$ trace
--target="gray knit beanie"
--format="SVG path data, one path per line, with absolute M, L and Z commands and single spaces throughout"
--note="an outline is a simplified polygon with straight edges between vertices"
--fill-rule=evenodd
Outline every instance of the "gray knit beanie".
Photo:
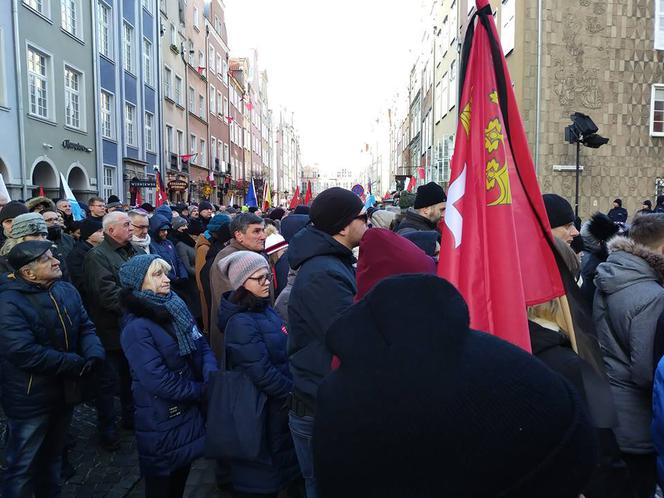
M 42 233 L 47 236 L 48 232 L 47 226 L 42 216 L 38 213 L 33 212 L 20 215 L 14 218 L 11 233 L 11 237 L 15 239 L 23 237 Z
M 269 266 L 267 260 L 259 253 L 248 251 L 239 251 L 229 255 L 218 262 L 218 267 L 222 274 L 230 283 L 233 290 L 237 290 L 257 271 L 263 269 L 269 270 Z

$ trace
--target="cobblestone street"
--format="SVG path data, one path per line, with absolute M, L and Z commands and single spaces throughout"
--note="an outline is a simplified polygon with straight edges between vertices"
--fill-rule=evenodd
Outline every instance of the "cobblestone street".
M 121 431 L 121 446 L 116 452 L 105 451 L 98 445 L 96 429 L 96 413 L 93 407 L 83 403 L 76 408 L 71 428 L 75 441 L 75 446 L 70 452 L 70 461 L 77 473 L 63 485 L 62 498 L 119 498 L 123 497 L 140 498 L 144 497 L 144 487 L 140 475 L 135 439 L 133 433 L 128 431 Z M 222 493 L 216 490 L 213 463 L 202 459 L 194 463 L 187 484 L 185 497 L 196 498 L 231 498 L 229 494 Z M 4 455 L 6 424 L 2 421 L 2 451 Z

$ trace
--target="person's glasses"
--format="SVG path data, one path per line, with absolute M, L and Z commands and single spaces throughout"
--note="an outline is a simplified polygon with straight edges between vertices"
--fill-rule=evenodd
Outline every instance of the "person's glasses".
M 249 277 L 250 280 L 254 280 L 255 281 L 260 285 L 264 285 L 268 282 L 272 282 L 272 277 L 270 274 L 266 274 L 258 277 Z
M 359 220 L 366 224 L 368 221 L 368 216 L 365 212 L 365 214 L 362 214 L 355 217 L 354 220 Z
M 106 208 L 106 205 L 104 204 L 93 204 L 91 205 L 90 206 L 90 207 L 99 208 Z
M 133 227 L 142 231 L 143 230 L 147 230 L 149 229 L 149 225 L 137 225 L 132 223 L 132 225 Z

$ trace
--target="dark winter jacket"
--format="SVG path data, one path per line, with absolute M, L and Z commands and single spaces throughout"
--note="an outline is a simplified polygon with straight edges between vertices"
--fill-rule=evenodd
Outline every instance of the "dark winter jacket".
M 592 307 L 596 288 L 594 282 L 597 266 L 608 258 L 608 250 L 606 245 L 610 239 L 616 235 L 618 231 L 618 227 L 607 216 L 600 213 L 595 213 L 587 222 L 582 225 L 580 232 L 583 241 L 584 251 L 581 262 L 581 274 L 582 280 L 581 291 L 586 302 Z
M 202 234 L 207 230 L 207 226 L 210 220 L 200 216 L 197 218 L 193 218 L 189 220 L 189 231 L 192 235 L 196 236 Z
M 85 300 L 99 336 L 106 350 L 117 351 L 121 349 L 120 340 L 120 325 L 119 320 L 122 315 L 119 299 L 121 288 L 118 276 L 118 272 L 121 265 L 136 254 L 131 244 L 120 246 L 111 238 L 105 235 L 104 240 L 99 246 L 93 248 L 86 254 L 84 262 L 85 287 L 86 295 Z
M 309 223 L 310 219 L 308 215 L 298 215 L 292 214 L 282 220 L 280 233 L 289 244 L 294 235 L 302 229 Z M 275 297 L 278 297 L 287 286 L 289 282 L 290 265 L 288 259 L 288 248 L 275 265 L 276 280 L 275 284 Z M 276 309 L 276 300 L 275 307 Z
M 288 366 L 288 358 L 286 350 L 287 331 L 283 321 L 265 301 L 257 310 L 249 311 L 246 306 L 241 306 L 230 301 L 231 291 L 224 295 L 219 310 L 219 329 L 224 330 L 225 346 L 229 368 L 236 371 L 242 371 L 267 398 L 265 436 L 261 461 L 247 462 L 233 461 L 231 465 L 234 490 L 247 493 L 277 493 L 299 474 L 297 461 L 288 425 L 288 410 L 286 404 L 287 396 L 292 390 L 293 385 Z
M 658 480 L 660 487 L 664 486 L 664 361 L 661 360 L 664 350 L 663 346 L 664 340 L 664 312 L 659 318 L 657 325 L 657 329 L 655 341 L 655 350 L 654 355 L 656 363 L 656 368 L 653 392 L 653 413 L 652 432 L 653 440 L 657 454 L 657 468 Z
M 611 220 L 615 223 L 626 223 L 628 217 L 628 213 L 626 209 L 622 207 L 613 207 L 607 214 Z
M 201 408 L 205 399 L 206 385 L 211 374 L 217 370 L 216 362 L 203 336 L 196 343 L 197 349 L 188 357 L 181 357 L 170 314 L 164 309 L 134 296 L 128 290 L 122 290 L 121 297 L 125 313 L 121 342 L 132 373 L 132 389 L 135 405 L 135 430 L 140 464 L 142 472 L 149 475 L 164 475 L 191 463 L 203 454 L 206 431 L 204 416 Z
M 289 322 L 288 307 L 290 296 L 295 280 L 297 276 L 297 271 L 290 269 L 289 271 L 286 285 L 275 301 L 275 305 L 274 308 L 278 315 L 287 323 Z M 288 255 L 284 255 L 285 258 Z
M 87 295 L 85 288 L 85 283 L 86 279 L 84 271 L 84 260 L 86 255 L 94 246 L 83 240 L 77 240 L 67 259 L 67 264 L 69 269 L 71 281 L 84 299 L 84 303 Z
M 52 242 L 59 248 L 61 253 L 65 260 L 66 260 L 73 249 L 76 241 L 72 236 L 66 233 L 62 232 L 60 238 Z
M 173 243 L 169 239 L 161 240 L 159 236 L 159 231 L 161 227 L 166 226 L 170 227 L 170 224 L 166 218 L 160 214 L 156 214 L 149 220 L 151 241 L 150 248 L 150 253 L 159 255 L 163 259 L 171 266 L 171 270 L 168 275 L 169 279 L 173 282 L 188 278 L 188 273 L 186 268 L 180 259 Z
M 623 452 L 637 454 L 653 453 L 654 449 L 650 432 L 650 425 L 652 417 L 653 357 L 653 346 L 658 318 L 664 310 L 664 256 L 657 254 L 627 238 L 617 236 L 608 245 L 610 254 L 606 262 L 598 266 L 595 281 L 597 291 L 594 302 L 593 316 L 602 350 L 607 371 L 618 413 L 619 424 L 615 430 L 618 443 Z
M 314 409 L 318 386 L 329 372 L 332 356 L 325 343 L 327 331 L 337 317 L 352 305 L 354 296 L 357 291 L 354 267 L 355 259 L 351 251 L 326 233 L 310 226 L 295 235 L 291 241 L 288 252 L 289 264 L 298 274 L 292 288 L 288 304 L 289 326 L 288 352 L 294 381 L 294 391 L 299 399 Z
M 188 233 L 183 233 L 175 230 L 170 235 L 171 240 L 174 244 L 179 258 L 186 270 L 189 278 L 194 279 L 196 274 L 195 269 L 195 242 Z
M 63 400 L 63 382 L 65 378 L 78 379 L 85 361 L 95 358 L 101 360 L 106 356 L 76 289 L 68 282 L 56 281 L 47 289 L 27 282 L 11 274 L 0 276 L 0 364 L 2 371 L 2 408 L 9 418 L 25 419 L 43 415 L 60 406 Z M 38 303 L 39 309 L 34 306 L 28 295 Z
M 418 213 L 414 208 L 409 208 L 406 212 L 405 216 L 399 225 L 397 231 L 398 234 L 403 234 L 412 231 L 420 231 L 439 230 L 437 225 Z

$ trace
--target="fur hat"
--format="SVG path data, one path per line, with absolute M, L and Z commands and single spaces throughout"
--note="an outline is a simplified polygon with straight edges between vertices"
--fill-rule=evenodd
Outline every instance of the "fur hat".
M 27 208 L 31 212 L 35 210 L 38 206 L 42 206 L 44 210 L 45 209 L 49 209 L 54 210 L 56 209 L 55 203 L 51 199 L 44 197 L 38 196 L 40 197 L 34 197 L 30 199 L 25 203 Z

